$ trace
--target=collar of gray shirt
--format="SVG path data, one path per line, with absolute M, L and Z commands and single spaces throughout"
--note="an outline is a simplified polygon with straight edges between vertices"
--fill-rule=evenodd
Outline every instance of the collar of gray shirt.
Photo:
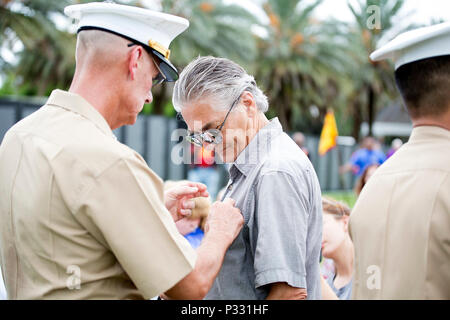
M 242 150 L 229 170 L 230 178 L 233 182 L 240 173 L 247 177 L 253 168 L 263 161 L 271 147 L 272 140 L 274 139 L 283 132 L 282 127 L 278 119 L 273 117 L 267 125 L 260 129 L 247 146 Z

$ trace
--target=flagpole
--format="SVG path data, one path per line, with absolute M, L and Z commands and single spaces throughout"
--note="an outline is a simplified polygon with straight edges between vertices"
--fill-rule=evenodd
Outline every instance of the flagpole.
M 347 190 L 347 187 L 345 181 L 344 176 L 345 175 L 340 173 L 340 167 L 341 167 L 343 162 L 341 149 L 339 147 L 338 138 L 340 137 L 337 137 L 336 146 L 338 154 L 338 172 L 339 180 L 340 190 Z

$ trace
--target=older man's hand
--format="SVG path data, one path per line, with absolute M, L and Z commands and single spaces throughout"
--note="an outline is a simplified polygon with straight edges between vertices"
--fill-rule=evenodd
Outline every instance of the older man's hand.
M 207 187 L 201 183 L 190 182 L 186 182 L 177 185 L 173 187 L 166 190 L 164 194 L 165 205 L 168 210 L 171 214 L 175 222 L 179 220 L 192 214 L 192 210 L 195 206 L 195 202 L 191 199 L 199 197 L 208 197 Z
M 228 198 L 221 202 L 216 202 L 213 204 L 205 226 L 205 233 L 211 232 L 220 237 L 224 239 L 224 243 L 231 244 L 239 233 L 244 223 L 243 216 L 239 208 L 235 207 L 235 202 L 232 198 Z

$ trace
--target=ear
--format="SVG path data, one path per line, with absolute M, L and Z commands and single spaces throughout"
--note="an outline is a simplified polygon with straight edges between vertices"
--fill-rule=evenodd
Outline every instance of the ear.
M 128 62 L 128 69 L 129 75 L 131 80 L 135 80 L 137 70 L 141 61 L 141 59 L 143 55 L 143 51 L 142 47 L 138 46 L 134 46 L 132 50 L 130 52 Z
M 249 117 L 253 117 L 257 114 L 258 110 L 253 96 L 252 93 L 248 92 L 249 91 L 244 91 L 241 97 L 242 104 L 244 105 L 247 110 Z
M 349 216 L 345 215 L 343 216 L 342 216 L 341 220 L 343 223 L 344 227 L 344 231 L 347 233 L 349 232 L 348 228 L 349 224 Z

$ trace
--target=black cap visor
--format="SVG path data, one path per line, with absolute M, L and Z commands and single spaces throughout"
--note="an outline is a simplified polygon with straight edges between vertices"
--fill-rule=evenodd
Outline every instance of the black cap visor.
M 144 47 L 150 48 L 152 53 L 158 58 L 160 63 L 159 67 L 161 71 L 165 77 L 165 81 L 169 82 L 173 82 L 177 80 L 179 76 L 178 73 L 177 69 L 173 66 L 169 60 L 164 57 L 161 53 L 154 49 L 148 46 Z

